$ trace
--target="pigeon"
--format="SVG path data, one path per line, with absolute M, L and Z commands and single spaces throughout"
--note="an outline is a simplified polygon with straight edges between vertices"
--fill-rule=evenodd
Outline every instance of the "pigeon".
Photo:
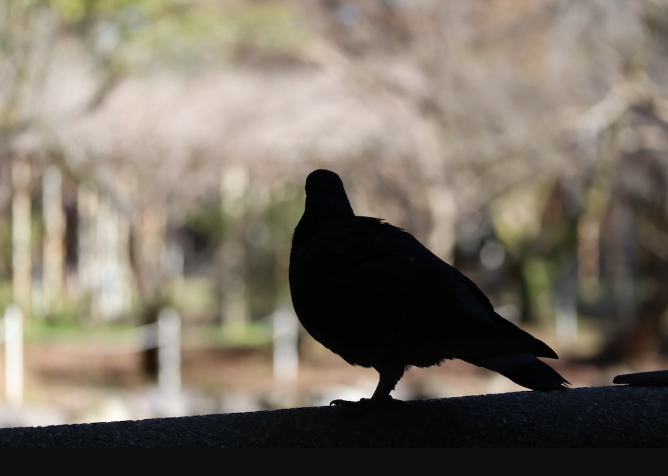
M 330 405 L 385 404 L 397 401 L 390 395 L 406 371 L 413 367 L 424 368 L 441 364 L 447 360 L 458 359 L 498 373 L 526 388 L 539 391 L 567 390 L 571 383 L 538 357 L 557 359 L 557 354 L 546 344 L 496 313 L 489 299 L 472 280 L 434 254 L 410 233 L 379 218 L 355 215 L 338 174 L 324 168 L 310 172 L 305 183 L 305 208 L 292 236 L 289 265 L 289 286 L 294 309 L 301 324 L 314 339 L 352 365 L 375 369 L 380 377 L 372 397 L 357 401 L 333 400 Z

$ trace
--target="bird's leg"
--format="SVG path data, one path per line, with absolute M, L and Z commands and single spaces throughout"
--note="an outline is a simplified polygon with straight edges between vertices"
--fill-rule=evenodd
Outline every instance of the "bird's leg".
M 376 406 L 397 403 L 401 403 L 401 400 L 396 400 L 389 394 L 394 390 L 396 385 L 403 375 L 405 370 L 404 365 L 386 365 L 374 367 L 379 372 L 379 382 L 371 398 L 363 398 L 357 402 L 342 400 L 333 400 L 329 405 L 344 406 L 356 406 L 361 405 L 372 406 Z
M 390 393 L 395 389 L 396 385 L 404 374 L 405 368 L 402 364 L 397 365 L 388 365 L 375 367 L 379 374 L 379 382 L 371 398 L 371 400 L 379 402 L 386 402 L 394 400 Z

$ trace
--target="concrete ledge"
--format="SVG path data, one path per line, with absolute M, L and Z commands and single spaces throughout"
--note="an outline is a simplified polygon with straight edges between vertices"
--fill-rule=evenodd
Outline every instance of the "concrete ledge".
M 565 392 L 540 393 L 532 391 L 430 400 L 407 401 L 402 405 L 362 412 L 357 409 L 330 407 L 296 408 L 291 409 L 103 423 L 23 427 L 0 429 L 0 447 L 295 447 L 668 447 L 668 387 L 605 386 L 571 389 Z

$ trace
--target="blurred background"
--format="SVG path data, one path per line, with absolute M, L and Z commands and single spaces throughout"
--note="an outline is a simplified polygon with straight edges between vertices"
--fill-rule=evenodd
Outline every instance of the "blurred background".
M 407 230 L 478 283 L 500 314 L 547 342 L 561 357 L 550 363 L 576 387 L 610 385 L 615 374 L 668 368 L 668 1 L 664 0 L 180 0 L 0 0 L 0 376 L 0 426 L 27 426 L 244 411 L 328 404 L 331 399 L 369 397 L 378 381 L 375 370 L 352 367 L 311 339 L 294 318 L 287 279 L 291 234 L 303 211 L 305 176 L 315 168 L 330 168 L 341 175 L 356 214 L 381 217 Z M 451 360 L 436 368 L 410 370 L 396 388 L 397 398 L 432 398 L 525 390 L 499 375 Z

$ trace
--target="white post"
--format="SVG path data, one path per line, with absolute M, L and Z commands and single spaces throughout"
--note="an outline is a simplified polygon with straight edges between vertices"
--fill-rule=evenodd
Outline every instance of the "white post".
M 273 355 L 273 372 L 275 382 L 280 385 L 292 385 L 296 382 L 298 374 L 298 331 L 297 318 L 291 311 L 284 310 L 277 310 L 273 315 L 273 338 L 274 342 Z
M 161 310 L 158 319 L 158 382 L 161 393 L 169 398 L 174 398 L 178 396 L 181 388 L 181 380 L 180 369 L 181 365 L 180 348 L 180 335 L 181 329 L 180 318 L 176 310 L 172 308 L 166 308 Z
M 19 307 L 14 304 L 8 304 L 4 317 L 5 351 L 5 389 L 7 402 L 11 406 L 21 406 L 23 399 L 23 316 Z

